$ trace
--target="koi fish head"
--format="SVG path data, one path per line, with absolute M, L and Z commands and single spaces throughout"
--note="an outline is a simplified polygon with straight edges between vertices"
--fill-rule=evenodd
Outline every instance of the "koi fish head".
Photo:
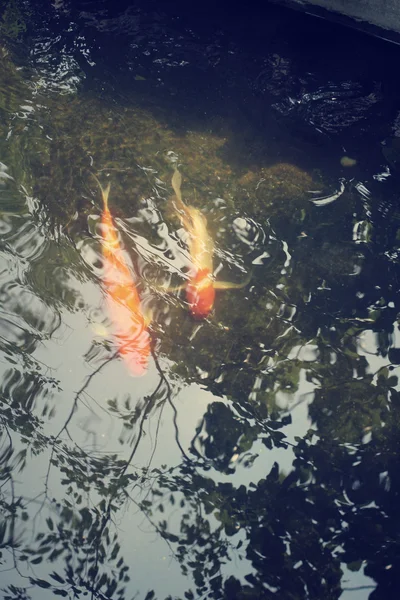
M 207 317 L 213 307 L 215 296 L 215 290 L 209 269 L 200 269 L 190 281 L 186 287 L 186 295 L 192 316 L 197 319 L 201 319 Z

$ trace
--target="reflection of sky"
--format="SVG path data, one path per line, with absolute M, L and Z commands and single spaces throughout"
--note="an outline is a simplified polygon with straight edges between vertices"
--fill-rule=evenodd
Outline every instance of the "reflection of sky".
M 46 322 L 36 325 L 45 331 L 38 331 L 40 341 L 32 356 L 42 365 L 44 374 L 54 377 L 60 382 L 61 391 L 54 394 L 53 402 L 55 409 L 55 415 L 43 425 L 43 432 L 46 436 L 57 435 L 70 415 L 76 393 L 84 384 L 87 377 L 99 364 L 89 365 L 83 358 L 96 336 L 88 320 L 98 316 L 101 322 L 105 316 L 102 310 L 103 303 L 99 287 L 89 282 L 79 285 L 79 293 L 84 297 L 84 306 L 96 307 L 87 314 L 82 311 L 71 313 L 64 310 L 61 314 L 61 324 L 48 340 L 44 334 L 54 311 L 49 309 Z M 114 360 L 105 366 L 92 380 L 85 394 L 81 396 L 69 427 L 69 431 L 73 440 L 88 452 L 103 453 L 117 453 L 121 459 L 127 459 L 132 447 L 118 441 L 121 431 L 120 423 L 107 412 L 107 401 L 114 398 L 121 398 L 131 394 L 133 399 L 143 398 L 155 389 L 159 378 L 155 367 L 151 366 L 145 378 L 134 378 L 130 376 L 121 360 Z M 118 528 L 122 541 L 122 553 L 132 572 L 132 588 L 150 589 L 155 588 L 161 598 L 166 588 L 175 595 L 186 589 L 186 581 L 180 577 L 180 568 L 176 561 L 171 561 L 170 552 L 165 542 L 158 536 L 140 512 L 131 504 L 129 512 L 122 510 L 118 517 Z M 15 476 L 15 496 L 22 495 L 27 500 L 37 498 L 29 504 L 30 517 L 39 511 L 49 466 L 50 454 L 46 452 L 29 458 L 27 468 Z M 20 275 L 29 267 L 24 256 L 7 254 L 1 257 L 0 271 L 3 275 L 3 289 L 16 289 L 13 280 L 18 283 Z M 15 299 L 8 293 L 3 299 L 3 306 L 7 310 L 17 309 L 13 319 L 15 331 L 30 330 L 24 317 L 37 308 L 39 298 L 32 294 L 32 300 L 19 310 Z M 174 435 L 170 416 L 166 409 L 159 435 L 165 460 L 173 464 L 179 461 L 179 451 L 166 441 Z M 148 434 L 135 457 L 133 465 L 147 466 L 154 442 L 154 425 L 157 415 L 148 419 Z M 9 227 L 4 233 L 25 253 L 35 246 L 35 256 L 40 256 L 49 245 L 32 228 L 31 243 L 22 247 Z M 66 493 L 65 485 L 61 484 L 57 467 L 51 466 L 48 484 L 48 497 L 62 501 Z M 9 563 L 10 571 L 2 570 L 1 585 L 22 585 L 20 576 Z M 32 523 L 35 532 L 48 530 L 45 521 L 49 513 L 45 506 Z M 48 400 L 37 394 L 33 412 L 40 417 Z M 46 577 L 47 566 L 37 565 L 27 574 Z M 2 379 L 11 366 L 6 355 L 3 355 L 0 364 Z M 35 599 L 48 597 L 48 592 L 38 589 L 30 594 Z M 4 315 L 0 329 L 3 339 L 10 336 L 10 329 L 5 327 Z M 17 436 L 12 435 L 15 454 L 22 448 Z M 136 573 L 140 573 L 140 581 L 135 582 Z M 24 230 L 30 219 L 24 218 Z M 15 266 L 12 270 L 8 267 L 11 260 Z M 69 441 L 64 431 L 61 438 Z M 28 534 L 24 533 L 24 541 L 28 542 Z M 155 568 L 157 572 L 156 582 L 153 576 Z M 26 568 L 21 566 L 23 574 Z
M 114 360 L 94 377 L 87 391 L 95 401 L 85 397 L 85 404 L 80 404 L 70 429 L 74 439 L 84 450 L 105 453 L 117 453 L 121 459 L 127 459 L 132 448 L 118 441 L 121 431 L 121 424 L 107 412 L 107 399 L 122 398 L 132 389 L 133 397 L 139 398 L 151 393 L 158 383 L 158 374 L 153 364 L 144 378 L 133 378 L 126 371 L 125 366 L 121 360 Z M 134 565 L 134 571 L 141 574 L 138 586 L 145 588 L 145 582 L 150 581 L 157 594 L 162 595 L 167 583 L 169 593 L 181 593 L 186 589 L 187 581 L 180 574 L 179 564 L 171 557 L 169 549 L 140 512 L 131 504 L 128 512 L 120 511 L 118 523 L 119 532 L 122 542 L 122 553 L 128 565 Z M 55 435 L 68 417 L 74 395 L 83 383 L 90 370 L 82 360 L 82 355 L 92 342 L 93 332 L 84 315 L 66 313 L 63 319 L 65 337 L 40 348 L 36 356 L 47 365 L 50 361 L 62 383 L 63 393 L 57 401 L 57 417 L 49 424 Z M 167 404 L 163 410 L 159 424 L 159 412 L 155 412 L 146 422 L 146 436 L 142 438 L 133 462 L 135 466 L 159 467 L 180 464 L 181 454 L 175 440 L 175 432 L 172 408 Z M 187 452 L 208 405 L 216 401 L 229 404 L 228 400 L 214 397 L 211 393 L 195 383 L 181 389 L 177 389 L 173 401 L 178 413 L 177 423 L 180 444 Z M 215 471 L 212 476 L 215 482 L 229 482 L 236 486 L 254 483 L 265 477 L 276 461 L 279 465 L 281 472 L 287 474 L 291 471 L 294 454 L 291 447 L 268 449 L 259 440 L 253 444 L 252 453 L 259 454 L 250 469 L 236 463 L 235 473 L 228 475 Z M 282 396 L 281 403 L 291 413 L 292 422 L 282 429 L 289 444 L 295 444 L 295 436 L 304 437 L 311 424 L 308 414 L 308 406 L 312 402 L 315 385 L 306 380 L 306 372 L 302 369 L 298 388 L 295 394 Z M 233 574 L 244 582 L 244 576 L 254 570 L 243 554 L 238 561 L 239 550 L 233 564 L 226 565 L 223 570 L 225 575 Z M 41 488 L 37 484 L 39 471 L 43 481 L 48 465 L 46 457 L 35 460 L 34 478 L 27 476 L 23 486 L 40 494 Z M 357 587 L 371 581 L 360 573 L 345 572 L 346 587 Z M 101 304 L 97 287 L 85 286 L 85 303 L 94 306 Z M 51 495 L 62 498 L 65 492 L 56 475 L 50 482 Z M 241 538 L 241 531 L 230 539 L 236 545 Z M 153 570 L 157 568 L 157 577 L 154 581 Z M 346 598 L 350 592 L 343 592 L 342 598 Z M 169 522 L 176 520 L 171 513 Z
M 61 313 L 61 325 L 50 339 L 43 339 L 34 353 L 34 358 L 47 367 L 45 372 L 60 381 L 61 390 L 54 395 L 55 414 L 44 426 L 44 434 L 56 436 L 69 417 L 77 393 L 83 386 L 87 378 L 104 360 L 104 353 L 90 364 L 83 359 L 94 340 L 102 341 L 95 324 L 108 322 L 99 286 L 89 282 L 77 284 L 85 307 L 93 307 L 82 311 Z M 131 396 L 131 409 L 156 389 L 160 376 L 152 360 L 147 374 L 140 378 L 131 377 L 123 362 L 116 358 L 101 368 L 80 398 L 68 429 L 72 438 L 83 450 L 97 454 L 117 454 L 120 459 L 128 459 L 137 435 L 138 423 L 132 431 L 124 434 L 121 421 L 109 411 L 108 401 L 116 399 L 121 408 L 126 397 Z M 143 425 L 144 432 L 131 466 L 132 473 L 136 468 L 180 465 L 182 455 L 174 436 L 178 435 L 179 443 L 187 453 L 208 405 L 214 402 L 222 402 L 230 406 L 228 399 L 214 396 L 200 385 L 174 382 L 172 386 L 172 400 L 177 412 L 177 434 L 175 429 L 173 408 L 168 403 L 149 414 Z M 170 550 L 135 504 L 131 502 L 119 511 L 116 519 L 121 546 L 121 554 L 131 569 L 132 582 L 130 586 L 141 590 L 154 589 L 158 597 L 162 598 L 166 590 L 171 594 L 183 594 L 188 584 Z M 245 467 L 239 459 L 230 465 L 236 467 L 233 475 L 214 471 L 212 477 L 215 482 L 229 482 L 234 486 L 254 484 L 266 476 L 276 461 L 282 474 L 291 472 L 294 455 L 291 444 L 296 445 L 295 437 L 304 437 L 311 425 L 307 410 L 314 397 L 315 384 L 307 381 L 305 369 L 301 369 L 297 391 L 293 394 L 278 393 L 277 404 L 292 415 L 291 423 L 283 427 L 289 447 L 268 449 L 259 440 L 253 444 L 251 452 L 258 455 L 250 468 Z M 49 454 L 45 453 L 29 459 L 29 468 L 18 474 L 14 493 L 30 498 L 39 497 L 30 507 L 32 514 L 38 513 L 32 524 L 35 532 L 47 529 L 45 520 L 49 513 L 47 507 L 38 512 L 49 466 Z M 245 575 L 254 571 L 243 553 L 235 552 L 234 560 L 223 567 L 224 576 L 233 574 L 244 582 Z M 61 484 L 62 476 L 53 465 L 48 482 L 48 496 L 62 501 L 66 493 L 65 486 Z M 289 357 L 311 362 L 318 359 L 316 347 L 311 344 L 293 349 Z M 370 580 L 361 574 L 345 570 L 346 588 L 353 588 L 368 584 Z M 368 342 L 368 352 L 376 352 L 375 338 L 368 331 L 360 342 L 360 355 Z M 169 526 L 179 531 L 179 511 L 166 508 Z M 2 584 L 20 584 L 19 575 L 13 570 L 2 575 Z M 381 366 L 381 359 L 368 353 L 368 359 L 374 371 Z M 342 600 L 361 597 L 362 592 L 343 591 Z M 134 491 L 134 499 L 138 501 L 146 497 L 147 487 Z M 36 576 L 46 578 L 46 566 L 34 566 Z M 32 592 L 33 600 L 46 597 L 45 590 Z M 242 538 L 242 531 L 229 539 L 235 546 Z M 35 413 L 41 414 L 41 398 L 37 397 Z M 214 528 L 219 524 L 211 514 L 210 521 Z M 63 431 L 61 438 L 68 442 L 67 434 Z M 3 371 L 7 369 L 7 362 L 2 362 Z M 15 447 L 19 449 L 19 441 L 14 439 Z M 135 437 L 128 441 L 127 434 Z M 159 365 L 163 369 L 163 358 Z
M 152 392 L 158 383 L 158 377 L 154 366 L 144 378 L 133 378 L 126 371 L 125 366 L 121 360 L 114 360 L 94 377 L 87 391 L 90 397 L 83 395 L 69 428 L 73 440 L 88 452 L 117 453 L 121 459 L 127 459 L 131 451 L 131 446 L 119 444 L 118 437 L 121 432 L 120 423 L 107 412 L 107 400 L 132 393 L 133 398 L 140 398 Z M 61 326 L 54 338 L 40 345 L 35 353 L 35 358 L 47 365 L 54 376 L 59 380 L 62 390 L 54 399 L 57 414 L 45 426 L 45 435 L 57 435 L 70 413 L 76 392 L 80 389 L 93 368 L 83 361 L 83 356 L 92 343 L 93 333 L 83 313 L 64 313 Z M 128 512 L 122 510 L 118 515 L 118 530 L 122 543 L 122 554 L 130 568 L 133 588 L 154 589 L 161 598 L 165 589 L 174 594 L 182 593 L 186 588 L 186 581 L 181 577 L 179 564 L 171 559 L 168 546 L 154 531 L 140 511 L 132 503 Z M 19 474 L 15 492 L 27 498 L 32 498 L 42 493 L 49 464 L 49 454 L 45 453 L 29 460 L 29 467 Z M 161 450 L 164 454 L 154 460 L 153 466 L 162 462 L 173 464 L 179 461 L 179 452 L 170 442 L 174 434 L 169 411 L 165 411 L 159 434 Z M 154 427 L 157 415 L 149 419 L 148 436 L 140 446 L 132 464 L 139 466 L 148 464 L 154 441 Z M 60 476 L 56 467 L 52 467 L 50 473 L 48 495 L 61 500 L 65 497 L 66 489 L 60 482 Z M 91 284 L 81 288 L 88 306 L 95 306 L 101 304 L 100 290 Z M 9 583 L 20 584 L 20 577 L 14 570 L 2 575 L 2 585 Z M 36 531 L 46 531 L 45 519 L 49 514 L 45 508 L 35 520 Z M 35 599 L 47 597 L 45 590 L 38 590 L 31 596 Z M 34 567 L 35 575 L 41 577 L 41 564 Z M 33 514 L 38 510 L 30 505 Z M 65 432 L 61 439 L 67 439 Z M 158 576 L 154 580 L 155 569 Z
M 359 333 L 357 340 L 357 352 L 360 356 L 364 356 L 368 364 L 368 368 L 367 372 L 370 374 L 377 375 L 380 370 L 390 365 L 390 362 L 388 356 L 383 356 L 379 350 L 379 334 L 369 329 L 367 329 Z M 396 348 L 400 348 L 400 332 L 398 322 L 393 322 L 392 347 Z M 399 367 L 393 366 L 390 374 L 400 377 Z M 394 389 L 400 389 L 397 385 Z
M 373 580 L 362 573 L 362 569 L 358 572 L 352 572 L 347 568 L 346 564 L 342 563 L 341 566 L 343 572 L 342 583 L 343 592 L 340 596 L 340 600 L 365 600 L 376 586 Z

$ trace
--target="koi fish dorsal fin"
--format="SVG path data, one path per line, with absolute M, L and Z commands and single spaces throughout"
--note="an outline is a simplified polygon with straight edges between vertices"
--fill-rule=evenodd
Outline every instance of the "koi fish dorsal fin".
M 100 189 L 105 210 L 108 210 L 108 199 L 111 185 L 109 182 L 106 187 L 107 188 L 104 188 L 96 176 L 92 173 L 91 173 L 93 177 L 96 181 Z

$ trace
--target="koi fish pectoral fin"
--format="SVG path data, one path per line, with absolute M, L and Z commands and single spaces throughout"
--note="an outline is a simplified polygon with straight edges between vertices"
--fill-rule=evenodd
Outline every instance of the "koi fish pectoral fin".
M 215 281 L 213 285 L 214 289 L 219 290 L 242 289 L 247 284 L 247 282 L 243 283 L 235 283 L 224 281 Z
M 246 280 L 240 283 L 236 283 L 224 281 L 216 281 L 213 283 L 214 289 L 218 290 L 222 290 L 239 289 L 246 287 L 250 282 L 252 277 L 252 273 L 250 273 Z
M 101 323 L 100 323 L 95 322 L 91 323 L 90 327 L 92 331 L 95 336 L 100 338 L 104 338 L 108 337 L 109 333 L 110 333 L 107 327 Z

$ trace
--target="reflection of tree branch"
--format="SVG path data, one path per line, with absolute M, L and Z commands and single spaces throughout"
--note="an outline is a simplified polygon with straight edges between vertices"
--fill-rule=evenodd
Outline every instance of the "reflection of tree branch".
M 162 413 L 165 405 L 164 403 L 160 411 L 156 429 L 155 440 L 155 444 L 148 463 L 147 466 L 147 473 L 150 468 L 156 449 L 159 429 L 160 426 Z M 152 483 L 151 483 L 147 492 L 142 499 L 142 501 L 147 499 L 148 496 L 151 492 L 157 480 L 155 477 Z M 142 510 L 138 503 L 134 501 L 136 503 L 140 510 Z M 129 498 L 131 498 L 132 499 L 130 495 Z M 134 485 L 133 490 L 135 487 Z
M 100 372 L 104 366 L 105 366 L 113 360 L 119 355 L 119 351 L 117 351 L 107 359 L 89 375 L 86 378 L 84 385 L 76 392 L 73 404 L 69 415 L 66 421 L 61 429 L 54 439 L 54 442 L 58 439 L 62 433 L 62 432 L 66 430 L 72 418 L 77 406 L 79 400 L 81 395 L 86 389 L 89 385 L 94 376 Z M 54 443 L 53 444 L 54 449 Z
M 135 500 L 131 495 L 127 493 L 128 498 L 135 504 L 154 529 L 166 543 L 168 547 L 175 559 L 179 562 L 179 558 L 178 557 L 174 551 L 169 541 L 165 536 L 161 530 L 160 530 L 147 513 L 140 505 L 140 503 Z
M 11 546 L 14 567 L 20 576 L 23 577 L 23 576 L 19 569 L 15 553 L 15 545 L 14 541 L 15 537 L 15 520 L 16 514 L 15 507 L 16 509 L 15 496 L 15 491 L 13 478 L 10 476 L 11 495 L 12 501 L 11 520 L 10 533 L 9 538 L 9 542 Z
M 156 450 L 158 437 L 162 414 L 165 404 L 163 404 L 160 410 L 159 416 L 156 429 L 155 436 L 155 441 L 152 453 L 151 454 L 149 461 L 147 465 L 147 469 L 149 469 L 151 465 L 151 464 Z
M 376 371 L 372 374 L 374 378 L 375 377 L 382 371 L 387 368 L 396 366 L 398 365 L 389 362 L 388 364 L 384 365 L 383 365 L 376 370 Z
M 21 497 L 16 502 L 15 492 L 14 481 L 10 473 L 8 477 L 5 482 L 9 482 L 11 490 L 11 503 L 7 504 L 5 501 L 4 504 L 9 512 L 10 516 L 10 529 L 8 537 L 8 541 L 3 544 L 2 543 L 2 547 L 10 546 L 10 552 L 12 556 L 13 563 L 13 567 L 9 569 L 2 570 L 1 573 L 15 569 L 21 578 L 28 578 L 23 575 L 19 568 L 17 560 L 16 553 L 17 544 L 15 538 L 16 508 L 21 505 Z M 10 439 L 10 450 L 12 446 L 11 438 Z M 8 430 L 7 432 L 8 436 L 9 434 Z
M 63 431 L 67 431 L 67 432 L 72 442 L 72 439 L 68 431 L 68 426 L 76 410 L 77 405 L 80 399 L 80 397 L 89 385 L 94 376 L 99 373 L 101 369 L 117 357 L 119 353 L 117 351 L 107 359 L 89 375 L 85 378 L 87 379 L 80 389 L 76 392 L 73 404 L 69 414 L 63 426 L 52 441 L 52 448 L 45 480 L 44 491 L 44 499 L 34 518 L 34 521 L 42 509 L 48 497 L 48 484 L 52 462 L 55 450 L 55 446 Z
M 177 414 L 178 416 L 177 410 L 172 400 L 172 391 L 169 382 L 165 376 L 162 370 L 158 360 L 153 351 L 152 352 L 153 358 L 157 369 L 160 375 L 161 379 L 165 384 L 167 388 L 167 399 L 174 413 L 173 421 L 175 430 L 175 439 L 178 446 L 183 456 L 190 462 L 192 461 L 187 455 L 183 449 L 181 444 L 179 440 L 179 431 L 177 421 Z
M 144 423 L 150 412 L 153 407 L 157 394 L 165 382 L 167 389 L 167 398 L 169 399 L 171 393 L 171 389 L 162 371 L 158 368 L 160 375 L 160 380 L 157 386 L 153 392 L 148 398 L 139 425 L 139 430 L 138 435 L 133 447 L 130 455 L 124 466 L 120 471 L 118 479 L 121 480 L 126 473 L 135 455 L 144 432 Z M 116 484 L 115 489 L 109 498 L 99 529 L 98 535 L 98 539 L 100 539 L 107 524 L 110 519 L 112 503 L 118 492 L 118 484 Z M 91 599 L 93 600 L 95 591 L 94 587 L 95 583 L 95 578 L 98 567 L 99 559 L 99 544 L 97 544 L 94 565 L 91 589 Z M 160 419 L 156 430 L 158 433 Z M 83 387 L 79 392 L 85 391 Z M 154 454 L 154 450 L 150 460 L 151 461 Z M 153 352 L 153 356 L 156 361 L 155 356 Z M 126 491 L 125 494 L 130 497 Z

